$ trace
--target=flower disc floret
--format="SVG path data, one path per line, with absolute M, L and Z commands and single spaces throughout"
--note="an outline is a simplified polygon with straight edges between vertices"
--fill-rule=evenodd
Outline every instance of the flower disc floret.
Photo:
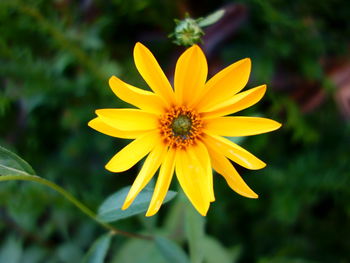
M 167 111 L 160 119 L 160 133 L 163 139 L 164 144 L 168 145 L 174 148 L 184 149 L 190 145 L 194 145 L 196 141 L 200 136 L 202 132 L 202 120 L 197 112 L 184 106 L 180 107 L 174 107 Z

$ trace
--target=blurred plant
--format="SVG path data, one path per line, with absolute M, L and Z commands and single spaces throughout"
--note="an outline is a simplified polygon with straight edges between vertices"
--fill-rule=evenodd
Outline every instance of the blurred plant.
M 176 26 L 173 33 L 169 35 L 170 38 L 174 38 L 174 43 L 181 46 L 190 46 L 202 42 L 202 38 L 205 34 L 203 28 L 214 24 L 220 20 L 223 16 L 225 12 L 224 10 L 219 10 L 211 14 L 206 17 L 201 17 L 197 19 L 192 19 L 188 13 L 185 14 L 185 18 L 182 20 L 175 19 Z
M 347 240 L 350 235 L 349 214 L 349 172 L 350 168 L 348 108 L 348 63 L 349 59 L 350 7 L 346 0 L 323 1 L 297 0 L 292 2 L 255 0 L 235 2 L 223 0 L 198 3 L 193 0 L 178 1 L 138 0 L 86 1 L 0 0 L 0 144 L 23 156 L 47 180 L 54 182 L 83 203 L 88 205 L 97 217 L 116 228 L 153 236 L 153 241 L 114 235 L 85 217 L 59 194 L 36 183 L 14 182 L 0 183 L 0 262 L 13 263 L 73 263 L 93 258 L 97 261 L 142 263 L 150 259 L 151 263 L 184 262 L 184 256 L 208 263 L 229 262 L 347 262 L 350 257 Z M 256 189 L 260 196 L 259 203 L 233 196 L 220 176 L 215 179 L 215 195 L 220 201 L 213 204 L 205 220 L 187 205 L 182 194 L 178 193 L 172 205 L 165 205 L 157 215 L 151 218 L 136 215 L 125 220 L 109 221 L 121 215 L 109 205 L 118 201 L 115 194 L 125 194 L 139 166 L 120 176 L 112 176 L 107 171 L 101 180 L 101 167 L 117 149 L 126 145 L 123 141 L 95 134 L 86 125 L 95 107 L 125 107 L 126 103 L 115 100 L 111 91 L 105 88 L 109 76 L 116 75 L 140 87 L 146 86 L 135 71 L 130 58 L 130 44 L 140 40 L 158 52 L 158 58 L 170 75 L 177 53 L 166 38 L 165 32 L 172 32 L 172 19 L 187 12 L 196 17 L 218 8 L 226 10 L 224 17 L 210 27 L 200 28 L 204 33 L 201 46 L 210 63 L 209 75 L 214 75 L 220 68 L 234 60 L 251 57 L 254 62 L 249 87 L 261 82 L 268 83 L 270 88 L 263 103 L 245 111 L 246 116 L 264 113 L 270 117 L 283 120 L 284 128 L 278 134 L 255 136 L 240 142 L 244 147 L 265 158 L 269 165 L 256 176 L 243 168 L 237 167 L 247 183 Z M 154 183 L 144 193 L 148 197 Z M 111 194 L 105 201 L 106 193 Z

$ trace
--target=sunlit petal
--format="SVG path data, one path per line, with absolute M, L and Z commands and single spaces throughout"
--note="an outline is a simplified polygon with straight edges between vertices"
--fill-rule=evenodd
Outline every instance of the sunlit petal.
M 258 195 L 247 185 L 227 158 L 221 153 L 214 148 L 208 145 L 208 151 L 211 159 L 211 163 L 214 169 L 225 178 L 226 181 L 230 188 L 239 194 L 246 197 L 251 198 L 258 198 Z
M 203 95 L 201 96 L 201 100 L 197 106 L 198 111 L 204 112 L 211 108 L 219 103 L 221 103 L 230 98 L 244 88 L 248 81 L 250 73 L 251 67 L 251 63 L 250 59 L 246 58 L 239 61 L 229 66 L 222 70 L 211 78 L 205 85 Z
M 248 169 L 254 170 L 261 169 L 267 165 L 262 161 L 241 147 L 225 138 L 218 136 L 206 134 L 204 141 L 206 145 L 216 149 L 220 152 L 225 156 L 238 164 Z
M 106 169 L 112 172 L 121 172 L 127 170 L 133 166 L 153 149 L 155 145 L 159 140 L 157 132 L 150 132 L 136 139 L 129 144 L 116 154 L 106 165 Z
M 179 58 L 176 65 L 175 75 L 174 82 L 175 94 L 177 103 L 188 106 L 190 104 L 194 102 L 202 90 L 206 80 L 208 71 L 207 62 L 205 56 L 199 46 L 195 45 L 186 50 Z
M 266 85 L 262 85 L 237 94 L 231 98 L 206 110 L 206 112 L 203 112 L 203 117 L 208 118 L 228 115 L 240 111 L 249 107 L 257 103 L 264 95 L 266 91 Z
M 146 216 L 151 216 L 157 213 L 160 208 L 169 188 L 173 175 L 175 167 L 175 150 L 171 148 L 170 148 L 166 154 L 165 158 L 162 164 L 160 169 L 159 174 L 156 185 L 154 191 Z
M 162 144 L 158 144 L 150 153 L 147 157 L 142 167 L 142 168 L 136 178 L 124 202 L 122 209 L 123 210 L 127 209 L 131 204 L 139 193 L 147 184 L 152 178 L 159 167 L 162 161 L 166 151 L 166 147 Z
M 158 128 L 158 120 L 156 115 L 141 110 L 133 109 L 99 109 L 101 110 L 96 110 L 96 114 L 101 118 L 101 120 L 116 129 L 126 131 L 139 131 L 152 130 Z
M 253 117 L 242 117 L 219 117 L 207 120 L 205 128 L 210 133 L 222 136 L 234 137 L 255 135 L 264 133 L 272 131 L 277 129 L 281 127 L 281 124 L 273 120 L 265 118 Z
M 182 189 L 193 205 L 201 215 L 205 216 L 206 215 L 210 205 L 210 198 L 209 194 L 208 185 L 203 179 L 203 170 L 200 164 L 196 158 L 192 158 L 192 154 L 189 154 L 190 148 L 187 150 L 177 150 L 175 159 L 176 165 L 175 169 L 177 177 Z
M 150 50 L 140 43 L 136 43 L 134 50 L 134 61 L 137 68 L 140 74 L 154 92 L 163 98 L 167 105 L 171 105 L 174 101 L 174 93 L 170 84 L 163 71 L 159 65 L 157 61 L 153 55 Z
M 193 158 L 197 158 L 199 162 L 202 166 L 203 172 L 203 181 L 207 181 L 209 191 L 210 199 L 211 202 L 215 201 L 214 191 L 213 184 L 213 175 L 211 166 L 211 162 L 210 160 L 208 151 L 206 147 L 202 142 L 198 141 L 195 146 L 192 146 L 193 151 L 189 152 L 194 154 L 195 155 L 191 157 Z
M 164 111 L 166 105 L 164 101 L 155 93 L 137 88 L 122 81 L 118 77 L 112 76 L 109 80 L 109 84 L 112 90 L 120 99 L 141 109 L 145 111 L 154 113 L 158 114 Z
M 88 126 L 100 132 L 113 137 L 129 139 L 133 139 L 142 135 L 145 134 L 145 131 L 124 131 L 116 129 L 107 124 L 100 119 L 102 118 L 96 117 L 95 119 L 91 120 L 88 124 Z

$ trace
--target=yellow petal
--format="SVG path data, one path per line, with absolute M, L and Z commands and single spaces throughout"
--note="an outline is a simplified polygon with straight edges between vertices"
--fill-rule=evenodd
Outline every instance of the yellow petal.
M 157 94 L 162 97 L 163 100 L 169 105 L 174 104 L 174 94 L 171 86 L 169 82 L 154 56 L 145 46 L 140 43 L 136 43 L 134 50 L 134 61 L 137 68 L 139 72 L 143 78 L 147 83 L 152 90 Z
M 175 158 L 175 165 L 176 175 L 181 186 L 184 192 L 189 199 L 193 205 L 201 215 L 205 216 L 206 215 L 210 205 L 210 197 L 208 189 L 208 184 L 203 178 L 203 170 L 200 164 L 196 158 L 192 158 L 193 154 L 187 153 L 192 150 L 189 148 L 185 150 L 177 150 Z
M 201 92 L 205 83 L 207 76 L 208 69 L 207 62 L 205 56 L 199 46 L 195 45 L 187 49 L 179 58 L 176 65 L 174 81 L 175 94 L 176 100 L 178 104 L 187 106 L 191 104 L 198 96 Z
M 171 148 L 167 153 L 160 169 L 159 174 L 156 185 L 154 191 L 146 216 L 152 216 L 158 212 L 167 193 L 173 176 L 175 165 L 175 150 Z
M 105 166 L 106 169 L 112 172 L 121 172 L 127 170 L 137 163 L 140 160 L 152 150 L 159 139 L 157 132 L 149 132 L 133 141 L 116 154 Z
M 241 136 L 247 136 L 265 133 L 275 130 L 281 127 L 281 124 L 273 120 L 265 118 L 253 117 L 218 117 L 211 119 L 207 119 L 205 128 L 209 133 L 224 136 L 236 137 Z
M 215 170 L 224 177 L 227 183 L 230 187 L 233 190 L 239 194 L 246 197 L 251 198 L 258 198 L 258 196 L 244 181 L 230 162 L 225 156 L 215 149 L 208 146 L 208 150 L 211 160 L 212 165 Z
M 192 147 L 193 151 L 189 153 L 193 152 L 195 156 L 193 156 L 193 158 L 197 158 L 202 166 L 203 172 L 203 180 L 206 180 L 208 185 L 207 184 L 210 199 L 210 203 L 211 202 L 215 201 L 214 191 L 213 184 L 213 175 L 211 166 L 211 162 L 210 160 L 208 151 L 206 147 L 202 142 L 198 141 L 197 141 L 195 146 Z
M 206 111 L 215 105 L 221 103 L 230 98 L 244 88 L 248 81 L 250 73 L 251 67 L 251 63 L 250 59 L 246 58 L 239 61 L 229 66 L 222 70 L 211 78 L 206 84 L 204 88 L 204 92 L 198 105 L 197 104 L 197 109 L 199 112 Z
M 264 168 L 266 165 L 265 163 L 241 147 L 225 138 L 219 136 L 206 134 L 204 139 L 204 143 L 211 148 L 213 148 L 220 152 L 225 156 L 240 165 L 246 168 L 253 170 Z
M 140 192 L 147 184 L 152 178 L 159 167 L 162 161 L 165 154 L 166 148 L 163 144 L 160 143 L 156 145 L 156 146 L 150 153 L 146 159 L 143 165 L 132 186 L 130 189 L 122 207 L 122 211 L 128 208 Z
M 158 95 L 152 92 L 140 89 L 126 83 L 113 75 L 109 80 L 109 84 L 112 90 L 120 99 L 141 109 L 145 111 L 159 114 L 161 112 L 166 108 L 166 104 L 163 101 Z
M 110 126 L 101 120 L 101 118 L 97 117 L 96 117 L 88 123 L 88 126 L 100 132 L 110 136 L 121 138 L 129 139 L 133 139 L 142 135 L 146 132 L 144 131 L 122 131 L 114 128 Z
M 266 91 L 266 85 L 262 85 L 255 88 L 253 88 L 235 95 L 231 98 L 219 104 L 214 106 L 203 113 L 203 118 L 208 118 L 228 115 L 239 111 L 247 108 L 253 105 L 259 101 L 264 95 Z
M 101 110 L 96 110 L 96 114 L 100 117 L 102 121 L 116 129 L 126 131 L 142 131 L 156 129 L 158 126 L 158 119 L 156 115 L 141 110 L 133 109 L 99 109 Z

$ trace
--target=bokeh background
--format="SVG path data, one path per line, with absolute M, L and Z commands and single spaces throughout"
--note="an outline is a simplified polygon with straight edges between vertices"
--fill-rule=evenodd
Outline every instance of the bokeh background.
M 206 30 L 202 46 L 208 58 L 210 76 L 240 58 L 251 57 L 253 65 L 248 88 L 267 83 L 268 92 L 259 104 L 241 113 L 245 115 L 265 116 L 283 122 L 283 127 L 276 132 L 241 139 L 240 144 L 268 163 L 267 168 L 257 171 L 239 170 L 245 180 L 261 197 L 256 200 L 246 199 L 231 191 L 220 176 L 215 176 L 216 202 L 212 204 L 206 219 L 206 231 L 227 253 L 231 253 L 233 262 L 286 263 L 327 262 L 350 262 L 350 50 L 350 6 L 347 0 L 300 0 L 290 1 L 276 0 L 218 1 L 170 0 L 109 0 L 54 0 L 0 0 L 0 144 L 19 154 L 33 166 L 38 175 L 55 181 L 94 209 L 110 194 L 133 182 L 139 166 L 121 174 L 111 174 L 103 166 L 127 141 L 99 134 L 88 127 L 87 122 L 94 117 L 94 109 L 129 106 L 116 98 L 108 86 L 108 77 L 115 75 L 136 86 L 148 89 L 133 65 L 132 50 L 138 40 L 151 49 L 170 78 L 173 73 L 176 59 L 185 48 L 174 45 L 166 36 L 174 31 L 174 18 L 183 19 L 186 12 L 195 18 L 207 15 L 221 8 L 227 10 L 224 18 Z M 0 263 L 79 262 L 90 245 L 104 231 L 53 191 L 28 182 L 12 182 L 0 184 Z M 158 215 L 149 219 L 139 216 L 118 222 L 116 226 L 129 231 L 151 233 L 160 231 L 181 243 L 184 237 L 181 228 L 183 217 L 177 199 L 162 207 Z M 150 246 L 122 237 L 116 237 L 106 262 L 165 262 Z

